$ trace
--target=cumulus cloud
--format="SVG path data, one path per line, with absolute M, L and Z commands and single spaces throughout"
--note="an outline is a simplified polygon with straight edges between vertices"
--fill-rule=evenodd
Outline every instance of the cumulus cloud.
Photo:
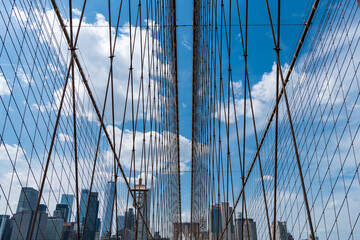
M 273 177 L 269 175 L 266 175 L 262 177 L 263 180 L 266 181 L 272 181 L 274 178 Z M 258 181 L 261 181 L 261 177 L 260 179 L 259 177 Z
M 63 142 L 67 142 L 65 141 L 69 142 L 73 142 L 73 138 L 66 134 L 62 133 L 61 132 L 58 136 L 59 140 Z
M 155 73 L 148 74 L 154 65 L 161 69 L 167 67 L 155 55 L 151 55 L 153 46 L 156 46 L 158 52 L 162 52 L 161 45 L 153 36 L 157 26 L 155 22 L 151 20 L 146 20 L 146 23 L 150 25 L 150 30 L 133 26 L 126 24 L 120 27 L 118 31 L 113 64 L 114 88 L 115 116 L 115 120 L 118 125 L 122 122 L 125 105 L 125 98 L 133 99 L 135 105 L 144 91 L 144 101 L 158 93 L 157 78 L 158 77 Z M 103 106 L 110 66 L 109 54 L 109 29 L 102 26 L 107 26 L 108 22 L 102 14 L 96 14 L 95 21 L 90 23 L 83 19 L 77 46 L 82 66 L 84 70 L 91 89 L 97 102 L 97 106 L 101 109 Z M 38 33 L 40 43 L 51 46 L 58 56 L 68 56 L 69 50 L 67 45 L 64 40 L 63 33 L 58 24 L 51 24 L 58 21 L 53 10 L 49 10 L 43 13 L 34 9 L 34 14 L 40 19 L 45 14 L 49 21 L 43 21 L 43 26 L 31 25 L 31 28 Z M 90 120 L 96 120 L 93 107 L 87 107 L 93 105 L 92 104 L 83 83 L 78 71 L 76 69 L 75 78 L 75 84 L 78 97 L 85 107 L 83 113 L 79 112 L 78 117 L 86 117 Z M 68 63 L 63 59 L 62 65 L 54 66 L 52 63 L 47 66 L 50 71 L 59 72 L 58 76 L 64 77 Z M 130 54 L 131 44 L 134 48 L 132 59 L 132 81 L 133 89 L 127 90 L 128 83 L 131 75 L 129 70 L 131 62 L 131 58 Z M 108 98 L 105 119 L 111 119 L 111 102 Z M 63 88 L 59 88 L 53 93 L 58 106 Z M 41 33 L 47 29 L 51 29 L 54 35 L 50 38 L 43 38 Z M 22 15 L 23 21 L 28 17 L 26 13 L 20 9 L 15 8 L 14 15 Z M 73 17 L 74 32 L 76 32 L 79 24 L 79 17 Z M 71 97 L 71 81 L 69 80 L 67 95 Z M 115 38 L 115 28 L 111 28 L 113 43 Z M 64 115 L 72 115 L 72 110 L 64 111 Z M 76 16 L 80 12 L 76 9 L 72 9 Z M 127 113 L 126 119 L 130 119 L 131 114 Z M 130 38 L 130 28 L 133 33 Z M 141 105 L 139 113 L 142 113 Z M 165 98 L 163 97 L 160 92 L 160 98 Z M 172 81 L 170 77 L 166 80 Z M 64 19 L 67 25 L 68 20 Z M 149 50 L 150 55 L 146 54 Z M 64 70 L 59 73 L 60 69 Z M 131 103 L 129 99 L 128 104 Z
M 80 16 L 81 15 L 81 11 L 79 9 L 75 8 L 72 9 L 73 14 L 78 15 L 76 16 Z
M 0 192 L 1 196 L 0 209 L 7 210 L 16 211 L 17 202 L 20 194 L 21 186 L 27 183 L 31 184 L 35 184 L 34 179 L 28 178 L 27 174 L 28 166 L 25 157 L 26 152 L 19 146 L 15 144 L 12 145 L 8 144 L 0 144 L 0 166 L 1 164 L 0 173 L 1 176 L 0 181 Z M 6 203 L 9 202 L 9 205 Z
M 270 110 L 275 102 L 276 76 L 276 64 L 274 61 L 272 68 L 270 72 L 265 72 L 262 76 L 261 80 L 252 86 L 251 92 L 255 118 L 256 120 L 257 126 L 262 126 L 265 119 Z M 244 115 L 244 106 L 246 103 L 246 115 L 248 118 L 252 118 L 251 106 L 249 96 L 245 101 L 243 94 L 243 85 L 242 81 L 234 81 L 232 85 L 234 91 L 235 99 L 231 99 L 230 108 L 230 123 L 235 123 L 235 118 L 234 109 L 235 108 L 237 119 Z M 285 74 L 289 66 L 286 64 L 281 68 Z M 224 111 L 228 112 L 226 103 L 226 109 L 222 108 L 222 115 Z M 248 124 L 251 124 L 251 130 L 252 128 L 252 121 L 248 121 Z M 292 72 L 293 76 L 298 73 Z M 234 108 L 233 100 L 236 103 Z M 224 117 L 222 117 L 222 121 L 225 121 Z
M 177 168 L 177 163 L 172 161 L 171 159 L 165 159 L 165 154 L 159 152 L 155 152 L 155 147 L 159 140 L 165 138 L 171 140 L 163 145 L 164 151 L 170 151 L 174 154 L 176 154 L 175 143 L 175 136 L 173 133 L 164 131 L 165 132 L 160 133 L 153 131 L 149 131 L 144 134 L 138 131 L 134 132 L 129 130 L 124 130 L 121 150 L 120 163 L 128 170 L 134 166 L 130 165 L 135 163 L 135 170 L 144 173 L 154 173 L 160 170 L 160 163 L 159 159 L 163 158 L 161 168 L 163 173 L 174 173 Z M 180 165 L 181 171 L 188 171 L 190 168 L 189 164 L 191 160 L 191 141 L 181 135 L 179 136 L 180 148 Z M 116 149 L 118 149 L 121 136 L 121 129 L 115 126 Z M 108 160 L 109 166 L 112 164 L 113 155 L 111 150 L 108 150 L 106 154 Z M 112 126 L 108 126 L 107 130 L 111 137 L 112 135 Z M 152 161 L 156 156 L 157 160 L 157 163 Z M 154 149 L 149 149 L 151 145 Z M 135 133 L 135 139 L 133 138 Z
M 8 95 L 10 94 L 10 90 L 8 86 L 7 82 L 5 78 L 2 74 L 1 72 L 0 74 L 0 96 Z

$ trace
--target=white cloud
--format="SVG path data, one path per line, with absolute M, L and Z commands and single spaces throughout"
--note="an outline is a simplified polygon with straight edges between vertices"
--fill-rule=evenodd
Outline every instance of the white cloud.
M 76 8 L 73 8 L 72 10 L 73 14 L 78 15 L 76 16 L 81 16 L 81 11 Z
M 1 164 L 0 173 L 1 177 L 0 180 L 0 184 L 1 188 L 0 193 L 1 194 L 0 209 L 9 211 L 9 207 L 10 207 L 12 211 L 16 211 L 17 202 L 20 194 L 21 186 L 27 183 L 34 184 L 34 180 L 32 178 L 28 178 L 27 175 L 28 165 L 25 159 L 26 152 L 19 146 L 15 144 L 12 145 L 8 144 L 0 144 L 0 166 Z M 9 206 L 6 205 L 8 200 Z M 8 215 L 11 212 L 7 212 Z M 11 186 L 11 191 L 9 191 Z
M 233 80 L 232 85 L 234 92 L 235 98 L 239 98 L 242 94 L 242 82 L 240 81 L 234 81 Z
M 267 119 L 267 115 L 273 107 L 275 103 L 275 99 L 276 79 L 276 64 L 274 61 L 272 68 L 270 72 L 265 72 L 262 76 L 261 80 L 252 86 L 251 91 L 252 103 L 257 127 L 262 127 Z M 240 117 L 244 115 L 244 104 L 246 103 L 246 114 L 247 118 L 252 118 L 252 113 L 250 101 L 250 97 L 247 97 L 246 102 L 243 97 L 243 85 L 242 81 L 233 82 L 233 87 L 234 91 L 235 99 L 230 99 L 230 124 L 235 122 L 234 106 L 233 101 L 235 102 L 235 107 L 237 119 L 239 122 Z M 247 121 L 248 126 L 247 127 L 247 134 L 253 134 L 253 125 L 252 121 Z M 225 122 L 224 115 L 224 111 L 228 112 L 226 103 L 225 111 L 222 104 L 221 120 Z M 286 87 L 288 98 L 292 97 L 292 89 L 288 86 Z M 284 75 L 284 77 L 289 67 L 286 63 L 282 68 Z M 294 78 L 298 77 L 298 73 L 293 69 L 292 75 Z M 279 109 L 280 117 L 283 113 L 281 108 Z M 281 81 L 279 87 L 279 93 L 282 87 Z
M 0 73 L 0 96 L 8 95 L 10 94 L 10 90 L 7 84 L 7 82 L 4 76 Z
M 273 177 L 269 175 L 266 175 L 262 177 L 263 180 L 266 181 L 272 181 L 274 178 Z M 261 177 L 260 179 L 259 177 L 258 181 L 261 181 Z
M 190 44 L 187 40 L 188 39 L 183 39 L 181 42 L 181 43 L 186 49 L 191 50 L 192 48 Z
M 153 131 L 144 133 L 139 132 L 135 132 L 135 137 L 134 148 L 133 145 L 133 132 L 129 130 L 124 130 L 123 137 L 121 154 L 120 158 L 120 162 L 126 170 L 130 170 L 132 162 L 132 156 L 135 160 L 135 170 L 140 171 L 145 174 L 145 166 L 147 174 L 154 173 L 159 169 L 159 162 L 157 167 L 156 162 L 152 163 L 152 159 L 156 154 L 155 150 L 149 151 L 150 144 L 155 148 L 155 140 L 158 141 L 163 138 L 171 139 L 164 147 L 164 151 L 172 151 L 173 154 L 176 154 L 175 143 L 175 136 L 173 133 L 167 132 L 158 133 Z M 189 164 L 191 160 L 191 141 L 181 135 L 179 136 L 180 148 L 180 167 L 182 171 L 188 171 L 190 168 Z M 175 166 L 170 164 L 177 164 L 176 162 L 172 162 L 168 159 L 163 161 L 162 172 L 171 173 L 177 169 L 177 165 Z M 116 149 L 118 149 L 121 135 L 121 129 L 115 127 Z M 112 164 L 113 158 L 112 150 L 108 150 L 106 154 L 109 166 Z M 112 136 L 112 126 L 107 126 L 107 130 L 110 136 Z M 164 155 L 158 152 L 157 158 L 164 157 Z M 145 149 L 143 149 L 143 140 L 145 136 Z M 141 154 L 145 150 L 145 157 Z M 133 148 L 135 150 L 133 156 Z
M 69 142 L 73 142 L 73 138 L 70 136 L 66 134 L 62 133 L 61 132 L 58 136 L 59 140 L 63 142 L 67 142 L 65 141 Z
M 32 103 L 32 108 L 37 110 L 41 112 L 45 112 L 46 110 L 46 106 L 36 104 L 35 102 L 33 105 Z
M 154 55 L 152 61 L 148 58 L 147 49 L 152 53 L 152 46 L 159 46 L 158 52 L 162 51 L 161 46 L 157 40 L 153 38 L 153 32 L 145 28 L 141 29 L 126 24 L 119 28 L 116 44 L 113 65 L 114 87 L 114 101 L 116 105 L 115 121 L 118 125 L 122 122 L 123 114 L 125 107 L 124 103 L 126 98 L 134 100 L 134 104 L 137 104 L 141 83 L 141 77 L 143 72 L 144 99 L 146 103 L 149 94 L 153 97 L 158 91 L 157 83 L 154 79 L 157 75 L 152 73 L 149 80 L 150 63 L 156 65 L 163 70 L 166 66 Z M 108 28 L 98 26 L 107 26 L 108 23 L 102 14 L 97 14 L 94 23 L 86 22 L 86 18 L 82 23 L 83 27 L 80 32 L 77 46 L 82 66 L 85 71 L 90 87 L 97 102 L 97 106 L 101 109 L 103 105 L 110 65 L 109 54 L 109 32 Z M 57 23 L 57 17 L 51 9 L 45 12 L 49 21 L 44 21 L 41 27 L 35 25 L 31 27 L 38 32 L 40 42 L 52 46 L 55 52 L 60 56 L 68 56 L 69 52 L 67 44 L 65 43 L 62 31 Z M 93 107 L 86 107 L 92 104 L 83 83 L 79 81 L 80 77 L 76 70 L 75 76 L 76 88 L 81 101 L 85 107 L 77 116 L 82 117 L 86 117 L 90 120 L 96 120 Z M 132 31 L 132 41 L 135 42 L 132 60 L 133 74 L 133 90 L 127 93 L 127 88 L 129 76 L 130 58 L 130 27 Z M 111 119 L 111 102 L 109 93 L 105 115 L 105 119 Z M 51 29 L 54 34 L 51 38 L 43 38 L 41 33 L 47 29 Z M 69 63 L 63 63 L 64 66 L 60 66 L 48 65 L 49 70 L 57 71 Z M 57 101 L 58 106 L 62 88 L 55 90 L 54 95 Z M 79 24 L 79 18 L 73 17 L 74 31 L 75 33 Z M 27 14 L 16 8 L 15 12 L 27 19 Z M 34 14 L 40 19 L 44 13 L 34 10 Z M 72 114 L 72 109 L 64 110 L 63 114 L 67 116 Z M 156 32 L 156 24 L 153 20 L 148 20 L 149 25 L 154 26 Z M 112 28 L 112 38 L 114 43 L 115 35 L 115 28 Z M 130 119 L 130 107 L 128 107 L 126 119 Z M 71 92 L 71 78 L 68 86 L 69 95 Z M 75 14 L 79 13 L 77 9 L 72 9 Z M 140 106 L 139 113 L 142 113 L 142 106 Z M 65 18 L 64 23 L 69 22 Z M 145 46 L 148 42 L 150 46 Z M 143 54 L 144 59 L 140 58 Z M 127 104 L 131 104 L 130 100 Z

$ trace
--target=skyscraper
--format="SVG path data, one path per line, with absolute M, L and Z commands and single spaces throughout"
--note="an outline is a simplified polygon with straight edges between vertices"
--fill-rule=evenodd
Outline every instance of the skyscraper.
M 63 226 L 64 220 L 56 217 L 49 217 L 47 221 L 46 231 L 45 236 L 45 240 L 60 240 L 62 236 L 63 230 Z
M 87 189 L 82 189 L 81 194 L 81 196 L 79 204 L 79 214 L 80 216 L 76 216 L 76 220 L 79 217 L 79 221 L 82 225 L 84 223 L 84 219 L 86 212 L 87 205 L 89 193 L 89 190 Z M 90 208 L 89 209 L 90 211 Z
M 69 213 L 69 208 L 67 204 L 57 204 L 56 206 L 56 210 L 54 211 L 53 216 L 64 220 L 64 222 L 67 221 Z
M 39 192 L 33 188 L 29 187 L 22 187 L 22 188 L 19 199 L 17 208 L 16 213 L 18 213 L 23 210 L 35 210 L 37 202 Z
M 210 207 L 209 218 L 209 238 L 210 240 L 214 240 L 219 238 L 232 211 L 232 209 L 227 202 L 221 202 L 223 203 L 213 205 Z M 224 239 L 234 240 L 235 238 L 233 221 L 232 217 L 231 217 L 229 225 L 226 230 L 224 234 Z
M 0 240 L 5 239 L 10 237 L 11 231 L 9 234 L 10 222 L 10 216 L 8 215 L 0 215 Z
M 125 218 L 125 216 L 123 215 L 119 215 L 118 217 L 117 215 L 118 230 L 119 231 L 124 228 Z
M 111 181 L 109 181 L 107 185 L 106 184 L 104 203 L 104 208 L 103 217 L 102 221 L 103 221 L 102 231 L 101 235 L 103 235 L 107 230 L 111 236 L 111 234 L 110 223 L 112 219 L 111 219 L 113 207 L 114 195 L 115 186 L 115 182 Z
M 125 216 L 124 223 L 125 221 L 125 228 L 128 230 L 133 230 L 134 228 L 135 221 L 135 217 L 134 213 L 133 208 L 129 208 L 129 209 L 130 210 L 126 211 Z
M 254 220 L 249 218 L 245 219 L 243 218 L 241 212 L 238 217 L 235 221 L 235 226 L 237 231 L 236 234 L 238 235 L 238 239 L 241 240 L 257 240 L 257 238 L 256 223 L 253 221 Z
M 87 218 L 86 221 L 86 225 L 85 222 L 85 217 L 89 193 L 89 189 L 83 189 L 82 191 L 80 209 L 80 223 L 84 228 L 84 239 L 87 239 L 92 240 L 95 238 L 95 234 L 99 227 L 98 212 L 99 207 L 98 194 L 97 192 L 91 192 L 90 195 Z
M 75 223 L 73 222 L 64 222 L 63 226 L 63 230 L 62 237 L 63 240 L 76 239 L 77 237 L 76 231 L 74 229 Z
M 277 221 L 276 223 L 276 227 L 275 240 L 288 240 L 288 236 L 287 231 L 286 222 L 281 222 Z M 271 227 L 272 232 L 273 232 L 274 224 L 274 222 L 272 222 Z
M 11 235 L 11 240 L 24 239 L 28 239 L 29 237 L 32 220 L 34 215 L 34 211 L 30 210 L 23 210 L 14 215 L 14 223 Z M 33 239 L 40 240 L 44 239 L 46 231 L 47 219 L 47 213 L 39 210 L 36 219 L 36 223 L 34 227 L 33 236 L 31 240 Z
M 69 209 L 68 218 L 64 220 L 66 221 L 64 222 L 70 222 L 71 218 L 72 214 L 73 216 L 72 209 L 74 199 L 74 195 L 68 194 L 63 194 L 61 198 L 61 204 L 67 204 Z

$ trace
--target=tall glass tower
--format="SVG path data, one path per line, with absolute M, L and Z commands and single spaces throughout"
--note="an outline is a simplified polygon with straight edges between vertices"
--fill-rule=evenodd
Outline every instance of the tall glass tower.
M 61 201 L 60 203 L 63 204 L 67 204 L 68 206 L 69 212 L 67 217 L 68 218 L 63 220 L 66 222 L 70 222 L 72 214 L 73 214 L 72 212 L 72 208 L 74 199 L 74 195 L 68 194 L 62 194 Z
M 99 221 L 98 220 L 98 214 L 99 206 L 98 193 L 96 192 L 91 192 L 91 194 L 88 189 L 84 189 L 81 191 L 80 210 L 80 219 L 79 217 L 80 225 L 85 228 L 84 229 L 84 239 L 88 239 L 91 240 L 95 239 L 95 234 L 98 230 Z M 86 221 L 86 225 L 84 227 L 85 221 L 85 216 L 86 212 L 87 204 L 89 204 L 87 217 Z M 89 199 L 89 203 L 88 202 L 88 197 Z M 90 198 L 89 198 L 89 194 L 90 194 Z
M 24 210 L 35 210 L 37 202 L 39 192 L 33 188 L 29 187 L 22 187 L 22 188 L 19 199 L 17 208 L 16 213 L 18 213 Z
M 115 187 L 115 182 L 113 181 L 109 181 L 107 185 L 106 185 L 104 202 L 104 206 L 103 219 L 102 218 L 103 224 L 102 229 L 101 236 L 106 232 L 108 232 L 111 236 L 110 222 L 111 224 L 111 214 L 113 210 L 114 193 Z M 112 216 L 116 216 L 116 212 L 115 214 Z

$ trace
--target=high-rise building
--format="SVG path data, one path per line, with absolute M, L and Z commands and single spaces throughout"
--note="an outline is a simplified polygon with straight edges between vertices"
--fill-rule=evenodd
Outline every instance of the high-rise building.
M 32 221 L 34 215 L 34 211 L 32 210 L 22 210 L 14 215 L 14 222 L 11 235 L 11 240 L 24 239 L 29 239 L 30 229 L 31 229 Z M 37 214 L 36 221 L 36 223 L 34 227 L 33 235 L 31 240 L 35 239 L 38 240 L 43 240 L 45 236 L 46 230 L 47 220 L 48 216 L 46 212 L 42 211 L 39 210 Z
M 39 192 L 33 188 L 29 187 L 22 187 L 22 189 L 20 195 L 16 212 L 17 213 L 21 212 L 23 210 L 35 210 L 37 202 Z
M 133 208 L 129 208 L 129 209 L 130 210 L 126 211 L 124 221 L 125 229 L 129 230 L 133 230 L 135 225 L 135 217 L 134 213 Z
M 13 217 L 12 224 L 11 237 L 10 239 L 29 239 L 30 230 L 38 198 L 38 191 L 33 188 L 29 187 L 23 187 L 21 191 L 18 203 L 17 210 Z M 40 204 L 38 208 L 38 211 L 35 223 L 33 234 L 33 239 L 44 239 L 46 229 L 47 217 L 46 209 L 47 209 L 46 205 Z
M 67 221 L 69 213 L 69 208 L 67 204 L 57 204 L 56 206 L 56 210 L 54 211 L 53 216 L 64 220 L 64 222 Z
M 238 235 L 238 239 L 241 240 L 257 240 L 257 238 L 256 223 L 253 221 L 254 220 L 249 218 L 245 219 L 243 218 L 241 212 L 236 219 L 235 222 L 236 234 Z
M 275 228 L 276 226 L 275 240 L 288 240 L 288 236 L 286 224 L 285 220 L 284 222 L 282 222 L 278 221 L 277 220 Z M 273 232 L 274 224 L 274 222 L 272 222 L 271 227 L 272 232 Z
M 47 221 L 46 231 L 45 236 L 45 240 L 60 240 L 62 236 L 63 230 L 63 226 L 64 220 L 60 218 L 54 217 L 49 217 Z
M 86 212 L 87 205 L 88 201 L 89 193 L 89 189 L 82 189 L 81 192 L 81 196 L 79 204 L 79 212 L 80 218 L 79 216 L 76 216 L 76 221 L 78 217 L 79 217 L 79 221 L 82 225 L 84 223 L 84 219 Z M 89 209 L 90 211 L 90 208 Z
M 10 237 L 11 232 L 9 231 L 10 227 L 10 216 L 8 215 L 0 215 L 0 238 L 1 240 L 5 239 L 9 239 Z
M 229 207 L 229 204 L 226 202 L 221 202 L 223 203 L 213 205 L 210 207 L 209 214 L 209 239 L 212 240 L 218 239 L 220 236 L 232 211 L 232 207 Z M 223 239 L 234 240 L 235 238 L 233 220 L 232 216 L 229 223 L 229 224 L 223 236 L 225 238 Z
M 95 235 L 99 228 L 100 222 L 98 218 L 98 211 L 99 207 L 98 194 L 97 192 L 91 192 L 90 195 L 88 206 L 88 211 L 87 215 L 86 224 L 85 223 L 85 217 L 87 205 L 89 194 L 89 190 L 87 189 L 83 189 L 82 191 L 80 209 L 80 218 L 79 218 L 81 226 L 84 226 L 84 239 L 88 239 L 91 240 L 95 239 Z
M 74 195 L 68 194 L 62 194 L 61 201 L 60 203 L 63 204 L 67 204 L 68 206 L 69 211 L 68 216 L 67 220 L 66 218 L 65 221 L 66 222 L 70 222 L 71 220 L 71 216 L 73 215 L 72 210 L 73 203 L 74 199 Z
M 77 235 L 75 229 L 75 223 L 73 222 L 64 222 L 63 227 L 62 240 L 68 240 L 77 239 Z
M 125 218 L 125 216 L 124 215 L 121 215 L 117 216 L 118 231 L 119 231 L 124 228 Z
M 111 235 L 110 223 L 112 219 L 111 220 L 112 215 L 114 198 L 115 184 L 115 182 L 113 181 L 109 181 L 106 186 L 105 193 L 104 203 L 103 222 L 102 231 L 101 235 L 102 235 L 106 232 L 107 232 Z

